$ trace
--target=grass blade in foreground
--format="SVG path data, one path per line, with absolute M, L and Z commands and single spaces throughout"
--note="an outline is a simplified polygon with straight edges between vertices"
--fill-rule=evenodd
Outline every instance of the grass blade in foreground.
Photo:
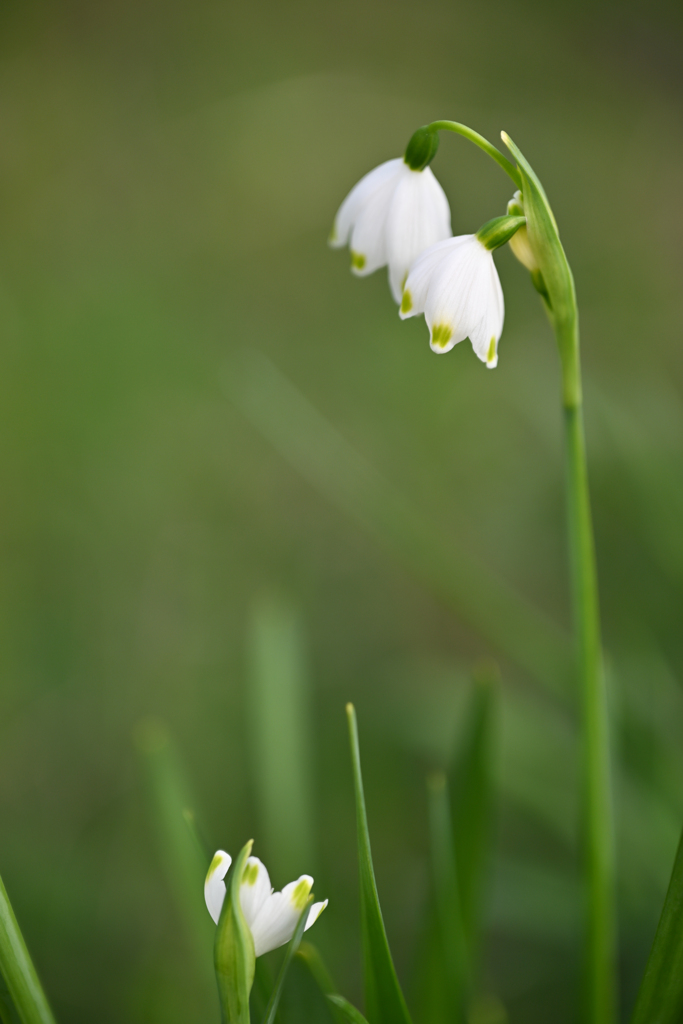
M 476 956 L 485 875 L 492 833 L 493 736 L 497 687 L 499 680 L 498 667 L 493 663 L 482 663 L 474 672 L 474 691 L 460 751 L 456 758 L 450 780 L 452 798 L 453 838 L 463 926 L 467 951 L 472 962 Z
M 360 883 L 361 921 L 363 944 L 366 1011 L 370 1024 L 411 1024 L 408 1009 L 398 981 L 387 938 L 378 897 L 370 846 L 361 770 L 357 724 L 355 710 L 352 704 L 348 704 L 347 709 L 355 794 Z
M 327 998 L 334 1007 L 340 1012 L 347 1024 L 368 1024 L 367 1020 L 350 1002 L 340 995 L 336 994 L 330 994 Z
M 676 856 L 669 886 L 655 937 L 631 1019 L 631 1024 L 680 1024 L 683 1016 L 683 835 Z
M 326 997 L 337 996 L 336 986 L 317 948 L 309 942 L 301 942 L 297 955 L 302 959 L 320 990 Z M 329 1005 L 333 1016 L 337 1024 L 345 1024 L 347 1017 L 332 999 Z
M 441 772 L 430 777 L 428 784 L 432 866 L 434 885 L 435 907 L 443 958 L 443 966 L 437 981 L 447 989 L 444 994 L 450 1020 L 461 1022 L 467 999 L 468 975 L 467 952 L 463 923 L 456 860 L 454 851 L 450 801 L 446 776 Z
M 53 1016 L 23 938 L 3 883 L 0 878 L 0 969 L 18 1016 L 23 1024 L 55 1024 Z
M 273 1024 L 282 992 L 286 976 L 292 961 L 299 947 L 305 928 L 313 898 L 312 893 L 301 914 L 293 935 L 287 947 L 284 959 L 264 1015 L 262 1024 Z

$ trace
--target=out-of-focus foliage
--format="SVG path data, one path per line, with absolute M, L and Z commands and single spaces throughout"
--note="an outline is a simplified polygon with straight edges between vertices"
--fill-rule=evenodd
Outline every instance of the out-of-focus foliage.
M 464 344 L 443 359 L 430 353 L 423 321 L 399 322 L 383 271 L 360 282 L 324 243 L 337 205 L 363 172 L 402 151 L 414 128 L 437 117 L 457 117 L 494 140 L 508 130 L 544 181 L 577 282 L 586 382 L 588 439 L 614 727 L 623 1007 L 628 1012 L 653 938 L 683 819 L 683 533 L 683 350 L 681 346 L 681 14 L 673 3 L 398 2 L 220 4 L 201 0 L 37 3 L 7 2 L 0 13 L 0 469 L 0 869 L 58 1020 L 182 1024 L 195 1019 L 205 988 L 181 899 L 170 884 L 133 732 L 149 716 L 168 723 L 208 847 L 237 851 L 253 836 L 278 889 L 290 876 L 265 819 L 272 765 L 254 773 L 258 702 L 246 690 L 258 667 L 258 612 L 264 593 L 279 592 L 300 630 L 302 681 L 287 684 L 291 700 L 306 696 L 299 740 L 308 791 L 296 812 L 311 828 L 317 895 L 331 900 L 314 933 L 342 993 L 361 1006 L 353 797 L 342 708 L 353 699 L 362 722 L 364 779 L 375 869 L 391 948 L 416 1024 L 429 1020 L 418 979 L 430 930 L 426 773 L 447 769 L 462 737 L 472 664 L 483 654 L 499 657 L 502 677 L 495 782 L 497 821 L 476 1014 L 480 1020 L 567 1021 L 575 1012 L 578 957 L 575 706 L 567 686 L 547 684 L 513 650 L 503 650 L 462 604 L 432 585 L 395 530 L 388 545 L 285 458 L 234 399 L 238 360 L 264 356 L 433 533 L 435 566 L 463 552 L 564 635 L 568 634 L 557 355 L 538 298 L 509 251 L 496 254 L 508 309 L 497 371 L 485 371 Z M 504 210 L 511 190 L 499 170 L 461 139 L 447 137 L 432 166 L 451 199 L 454 231 L 468 233 Z M 280 1009 L 285 1020 L 328 1020 L 324 998 L 295 961 Z

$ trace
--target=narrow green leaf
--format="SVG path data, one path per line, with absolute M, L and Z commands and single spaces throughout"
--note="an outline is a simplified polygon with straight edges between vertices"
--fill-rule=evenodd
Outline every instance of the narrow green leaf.
M 303 941 L 300 946 L 297 955 L 306 965 L 322 993 L 326 996 L 332 996 L 337 995 L 337 988 L 317 948 L 309 942 Z M 337 1024 L 345 1024 L 346 1018 L 332 1001 L 330 1007 L 333 1016 Z
M 475 669 L 473 695 L 459 751 L 455 759 L 450 779 L 452 799 L 453 840 L 463 926 L 466 945 L 471 961 L 475 960 L 480 926 L 485 875 L 490 859 L 489 849 L 492 835 L 493 785 L 493 738 L 499 674 L 497 665 L 487 662 Z
M 683 834 L 677 852 L 667 893 L 657 930 L 640 988 L 630 1024 L 680 1024 L 683 1018 Z
M 0 1021 L 3 1024 L 21 1024 L 20 1019 L 13 1002 L 2 973 L 0 973 Z
M 4 979 L 11 1001 L 22 1024 L 54 1024 L 54 1018 L 19 927 L 2 880 L 0 878 L 0 971 Z M 5 1011 L 6 1020 L 12 1021 L 11 1009 L 8 1004 Z
M 224 1024 L 250 1024 L 249 997 L 253 983 L 255 970 L 255 958 L 253 938 L 242 912 L 240 898 L 240 887 L 246 861 L 251 852 L 254 840 L 250 840 L 242 849 L 230 868 L 226 881 L 226 894 L 216 932 L 214 948 L 214 963 Z
M 433 981 L 445 988 L 444 994 L 450 1020 L 462 1021 L 468 990 L 468 960 L 454 847 L 450 802 L 446 775 L 437 772 L 428 779 L 430 840 L 436 918 L 441 946 L 442 969 Z
M 311 894 L 301 914 L 291 939 L 287 946 L 285 956 L 263 1018 L 263 1024 L 273 1024 L 282 992 L 287 973 L 301 942 L 303 936 L 311 905 L 314 899 Z
M 370 1024 L 410 1024 L 410 1017 L 404 997 L 398 981 L 387 938 L 379 902 L 372 860 L 362 780 L 356 714 L 352 704 L 347 704 L 347 711 L 353 772 L 356 809 L 361 903 L 361 922 L 363 942 L 366 1011 Z
M 327 997 L 331 1004 L 339 1010 L 347 1024 L 368 1024 L 366 1018 L 347 1000 L 342 996 L 338 994 L 329 994 Z

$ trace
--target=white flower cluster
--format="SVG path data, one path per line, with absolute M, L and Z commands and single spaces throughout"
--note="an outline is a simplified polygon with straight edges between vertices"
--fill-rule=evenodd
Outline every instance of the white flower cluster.
M 385 162 L 363 177 L 344 200 L 336 216 L 330 240 L 332 247 L 351 246 L 351 270 L 359 276 L 366 276 L 382 266 L 388 266 L 390 287 L 402 319 L 424 313 L 430 332 L 430 347 L 436 353 L 446 353 L 468 336 L 476 354 L 490 369 L 497 365 L 497 349 L 504 323 L 504 299 L 492 252 L 496 245 L 486 245 L 475 233 L 452 237 L 448 200 L 430 168 L 412 169 L 403 157 Z
M 251 856 L 246 861 L 240 885 L 240 903 L 243 915 L 253 937 L 255 957 L 259 956 L 289 942 L 309 897 L 313 883 L 313 877 L 304 874 L 296 881 L 288 884 L 281 892 L 274 892 L 266 868 L 258 858 Z M 226 892 L 225 877 L 233 860 L 224 850 L 217 850 L 205 878 L 205 902 L 214 922 L 218 924 Z M 310 929 L 327 905 L 326 901 L 312 904 L 304 930 Z

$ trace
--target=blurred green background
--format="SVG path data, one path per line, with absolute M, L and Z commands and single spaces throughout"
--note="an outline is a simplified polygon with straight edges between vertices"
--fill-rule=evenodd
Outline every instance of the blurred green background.
M 448 763 L 459 738 L 472 668 L 481 656 L 497 657 L 502 672 L 496 758 L 497 817 L 486 913 L 480 1022 L 575 1020 L 579 961 L 576 810 L 576 708 L 566 671 L 568 623 L 558 369 L 551 333 L 525 271 L 506 249 L 496 256 L 508 308 L 498 370 L 487 373 L 465 342 L 444 359 L 430 353 L 423 319 L 399 323 L 383 270 L 361 282 L 348 272 L 348 254 L 327 251 L 326 238 L 338 204 L 362 173 L 401 152 L 415 127 L 439 117 L 464 121 L 496 142 L 505 128 L 546 185 L 574 271 L 582 320 L 589 450 L 614 727 L 623 1013 L 628 1013 L 655 928 L 683 817 L 683 580 L 682 115 L 681 12 L 675 3 L 348 0 L 344 3 L 190 0 L 3 3 L 0 15 L 0 463 L 2 468 L 0 596 L 0 870 L 60 1021 L 173 1023 L 218 1019 L 203 954 L 213 927 L 186 892 L 193 865 L 172 846 L 174 777 L 209 847 L 236 851 L 252 835 L 277 888 L 307 870 L 330 905 L 313 932 L 346 996 L 361 999 L 353 804 L 343 708 L 350 698 L 358 708 L 375 867 L 389 935 L 417 1024 L 435 1024 L 419 981 L 429 881 L 425 774 Z M 511 183 L 465 140 L 446 136 L 433 166 L 451 201 L 454 233 L 470 232 L 505 209 Z M 325 1013 L 301 983 L 282 1012 L 293 1022 Z

